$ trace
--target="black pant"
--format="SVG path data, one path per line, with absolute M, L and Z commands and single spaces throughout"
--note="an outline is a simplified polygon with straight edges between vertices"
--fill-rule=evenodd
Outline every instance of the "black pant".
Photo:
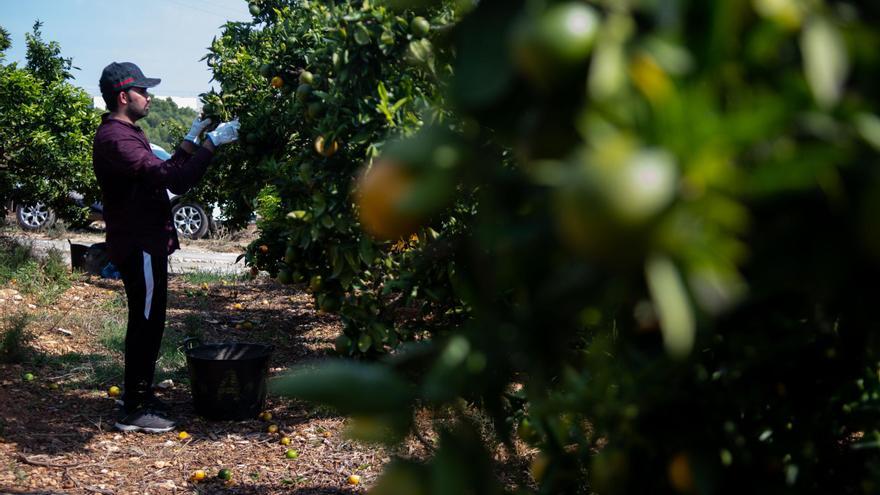
M 167 256 L 152 256 L 144 252 L 134 252 L 119 267 L 126 293 L 128 304 L 128 318 L 125 345 L 124 400 L 126 412 L 130 412 L 144 403 L 151 393 L 155 369 L 165 325 L 167 297 Z

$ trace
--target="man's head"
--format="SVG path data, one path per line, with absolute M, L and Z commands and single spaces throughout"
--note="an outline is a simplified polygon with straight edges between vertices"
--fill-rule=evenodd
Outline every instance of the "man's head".
M 149 97 L 146 89 L 158 85 L 161 80 L 154 78 L 146 78 L 138 66 L 129 62 L 118 63 L 114 62 L 104 68 L 99 84 L 102 95 L 108 110 L 115 113 L 120 111 L 128 116 L 132 122 L 146 116 L 149 110 Z

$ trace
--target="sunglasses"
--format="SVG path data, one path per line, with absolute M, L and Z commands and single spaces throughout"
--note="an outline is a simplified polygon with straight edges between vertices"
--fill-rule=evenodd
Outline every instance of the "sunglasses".
M 145 98 L 147 98 L 150 96 L 146 88 L 134 87 L 127 89 L 127 91 L 133 91 L 139 94 Z

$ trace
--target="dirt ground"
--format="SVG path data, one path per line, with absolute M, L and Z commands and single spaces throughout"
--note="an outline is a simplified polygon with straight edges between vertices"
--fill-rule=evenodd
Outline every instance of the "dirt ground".
M 107 321 L 125 322 L 122 282 L 80 275 L 66 292 L 50 304 L 40 305 L 37 298 L 19 292 L 13 282 L 0 287 L 0 320 L 22 311 L 34 316 L 29 328 L 36 338 L 31 344 L 41 358 L 22 365 L 0 364 L 0 493 L 59 494 L 147 494 L 170 493 L 288 494 L 363 493 L 375 481 L 390 455 L 378 447 L 353 443 L 344 436 L 345 420 L 317 407 L 270 395 L 265 410 L 272 414 L 272 420 L 206 421 L 195 414 L 185 374 L 168 389 L 158 390 L 158 395 L 172 405 L 179 425 L 175 431 L 162 434 L 120 433 L 112 427 L 118 413 L 114 399 L 108 396 L 108 386 L 121 385 L 122 353 L 109 347 L 102 336 Z M 269 279 L 194 281 L 183 276 L 171 276 L 166 341 L 198 330 L 205 342 L 249 341 L 274 344 L 275 350 L 270 361 L 270 377 L 283 372 L 288 365 L 328 355 L 341 326 L 337 318 L 315 312 L 309 295 L 297 286 L 282 286 Z M 215 477 L 222 467 L 233 471 L 233 481 L 226 483 Z M 417 455 L 418 444 L 411 443 L 396 454 Z M 207 473 L 207 479 L 198 483 L 189 479 L 199 468 Z M 299 452 L 296 459 L 286 458 L 288 448 Z M 270 423 L 279 426 L 279 433 L 268 433 Z M 288 447 L 279 443 L 283 435 L 292 440 Z M 360 475 L 360 484 L 351 484 L 349 476 Z M 177 436 L 183 430 L 191 436 L 183 441 Z M 94 372 L 97 365 L 103 367 L 103 375 Z M 29 373 L 35 377 L 31 382 L 23 378 Z

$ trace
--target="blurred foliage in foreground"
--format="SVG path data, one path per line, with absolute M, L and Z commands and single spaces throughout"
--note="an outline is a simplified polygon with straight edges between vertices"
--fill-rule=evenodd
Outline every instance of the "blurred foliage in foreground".
M 789 0 L 541 2 L 483 0 L 451 30 L 455 75 L 441 84 L 464 125 L 451 134 L 434 126 L 421 129 L 423 159 L 382 155 L 417 183 L 431 163 L 454 175 L 460 187 L 443 189 L 447 205 L 456 202 L 455 191 L 478 190 L 469 235 L 448 241 L 470 317 L 443 337 L 401 348 L 381 364 L 329 363 L 315 371 L 301 370 L 276 383 L 276 390 L 333 405 L 354 417 L 354 435 L 394 442 L 407 434 L 415 407 L 466 410 L 465 403 L 482 407 L 494 420 L 494 431 L 503 442 L 517 435 L 540 450 L 532 462 L 534 485 L 502 488 L 492 475 L 492 461 L 467 414 L 441 434 L 437 450 L 427 464 L 395 461 L 371 492 L 376 494 L 551 493 L 876 493 L 880 488 L 880 448 L 876 306 L 880 257 L 880 128 L 875 82 L 880 79 L 880 4 Z M 384 209 L 387 223 L 412 212 L 405 203 Z

